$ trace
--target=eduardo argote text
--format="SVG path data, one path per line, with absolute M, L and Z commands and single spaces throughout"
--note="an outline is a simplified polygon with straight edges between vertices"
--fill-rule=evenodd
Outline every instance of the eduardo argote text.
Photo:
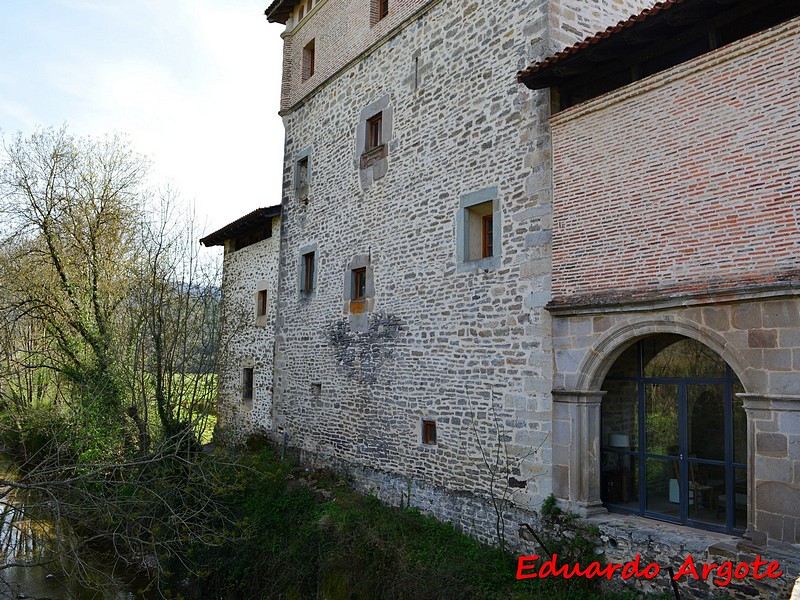
M 643 564 L 638 553 L 633 560 L 623 563 L 611 563 L 603 565 L 596 561 L 582 567 L 579 563 L 557 565 L 558 555 L 554 554 L 548 559 L 541 561 L 539 555 L 519 556 L 516 576 L 517 580 L 537 578 L 558 577 L 566 579 L 574 577 L 583 577 L 588 579 L 605 577 L 610 580 L 616 575 L 625 580 L 632 579 L 652 579 L 660 575 L 661 569 L 657 563 Z M 724 587 L 730 584 L 732 580 L 741 580 L 749 577 L 756 579 L 775 579 L 783 574 L 778 561 L 767 561 L 758 556 L 751 562 L 737 562 L 727 561 L 719 563 L 710 563 L 696 562 L 690 554 L 672 578 L 677 581 L 682 577 L 689 577 L 698 580 L 707 580 L 710 576 L 712 581 L 716 586 Z

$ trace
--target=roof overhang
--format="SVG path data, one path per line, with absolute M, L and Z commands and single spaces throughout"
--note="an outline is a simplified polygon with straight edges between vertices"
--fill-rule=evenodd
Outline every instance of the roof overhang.
M 518 73 L 517 80 L 531 89 L 541 89 L 560 86 L 577 80 L 593 78 L 604 69 L 609 70 L 615 63 L 622 65 L 634 55 L 647 57 L 650 48 L 680 45 L 682 40 L 698 34 L 699 30 L 710 25 L 718 26 L 736 19 L 751 19 L 757 21 L 764 19 L 764 13 L 774 13 L 774 20 L 796 14 L 798 4 L 797 0 L 679 0 L 665 0 L 638 14 L 536 63 Z
M 285 24 L 288 20 L 295 8 L 300 4 L 301 0 L 274 0 L 265 11 L 265 15 L 269 22 L 275 22 Z
M 259 208 L 214 232 L 201 239 L 200 243 L 207 247 L 224 245 L 226 240 L 238 238 L 258 230 L 271 223 L 272 219 L 281 214 L 281 204 L 264 208 Z

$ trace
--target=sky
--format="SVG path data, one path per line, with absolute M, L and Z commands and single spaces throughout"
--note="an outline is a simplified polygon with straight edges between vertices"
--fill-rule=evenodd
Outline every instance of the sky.
M 280 203 L 284 131 L 279 111 L 283 25 L 269 24 L 263 14 L 270 0 L 0 0 L 0 130 L 7 139 L 17 132 L 32 134 L 37 128 L 66 125 L 71 134 L 97 136 L 109 133 L 126 133 L 135 150 L 151 159 L 151 181 L 156 185 L 170 184 L 194 207 L 204 233 L 209 233 L 254 209 Z

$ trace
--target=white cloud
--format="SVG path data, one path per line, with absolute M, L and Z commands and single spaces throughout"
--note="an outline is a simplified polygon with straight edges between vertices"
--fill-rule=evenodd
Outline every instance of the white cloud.
M 267 24 L 262 12 L 267 4 L 251 0 L 228 2 L 205 0 L 139 0 L 127 3 L 110 3 L 104 0 L 59 0 L 69 19 L 82 19 L 80 27 L 95 19 L 91 29 L 98 37 L 89 39 L 66 35 L 60 40 L 54 37 L 42 68 L 44 80 L 50 88 L 49 125 L 66 121 L 76 133 L 98 135 L 112 130 L 127 133 L 139 151 L 152 157 L 157 178 L 170 178 L 186 199 L 195 199 L 198 213 L 208 215 L 210 229 L 217 228 L 257 207 L 279 202 L 282 170 L 283 130 L 278 113 L 282 43 L 279 26 Z M 0 115 L 13 113 L 21 122 L 33 122 L 33 112 L 15 97 L 0 97 Z

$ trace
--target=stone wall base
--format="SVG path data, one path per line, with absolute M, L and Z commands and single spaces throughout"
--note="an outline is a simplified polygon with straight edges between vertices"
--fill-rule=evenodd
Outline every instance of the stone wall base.
M 735 600 L 754 598 L 790 598 L 800 569 L 800 547 L 755 546 L 745 539 L 632 516 L 606 514 L 589 518 L 585 522 L 600 529 L 603 546 L 600 550 L 607 558 L 607 563 L 624 564 L 639 555 L 642 568 L 651 562 L 659 565 L 659 573 L 653 580 L 631 578 L 623 582 L 619 570 L 605 586 L 611 589 L 672 593 L 669 567 L 677 574 L 689 555 L 700 572 L 703 564 L 752 562 L 760 555 L 764 561 L 778 561 L 783 575 L 777 579 L 766 578 L 758 580 L 749 575 L 740 580 L 732 579 L 727 586 L 714 585 L 711 580 L 696 580 L 690 575 L 681 577 L 678 582 L 682 600 L 715 598 L 725 596 Z M 455 491 L 414 479 L 301 451 L 300 458 L 302 464 L 331 469 L 347 477 L 356 491 L 376 497 L 390 506 L 417 508 L 423 513 L 452 524 L 461 531 L 486 543 L 498 544 L 496 513 L 488 499 L 463 491 Z M 511 506 L 503 514 L 507 548 L 520 555 L 541 554 L 541 548 L 527 535 L 523 524 L 528 523 L 538 532 L 542 533 L 540 517 L 534 509 Z

